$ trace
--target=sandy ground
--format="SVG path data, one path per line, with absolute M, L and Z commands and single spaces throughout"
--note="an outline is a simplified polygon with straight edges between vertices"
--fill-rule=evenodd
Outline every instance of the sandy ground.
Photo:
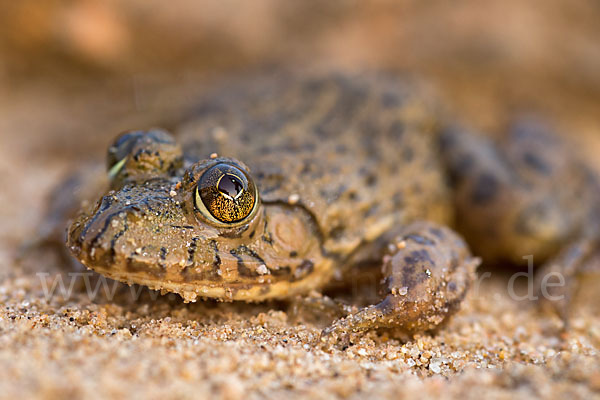
M 141 287 L 129 287 L 74 269 L 51 252 L 29 252 L 25 261 L 18 265 L 14 258 L 23 241 L 33 238 L 43 216 L 47 195 L 65 172 L 90 158 L 103 156 L 103 147 L 117 129 L 109 123 L 136 110 L 130 96 L 114 96 L 114 91 L 99 92 L 86 99 L 61 94 L 51 87 L 33 91 L 21 90 L 0 108 L 3 136 L 0 158 L 2 192 L 0 247 L 0 397 L 42 397 L 46 398 L 124 396 L 163 398 L 272 398 L 308 396 L 319 398 L 358 398 L 367 395 L 374 398 L 532 398 L 588 398 L 600 396 L 600 319 L 594 296 L 581 295 L 570 328 L 564 332 L 562 321 L 552 313 L 541 311 L 534 302 L 512 300 L 507 291 L 509 274 L 495 271 L 473 291 L 462 309 L 438 335 L 420 335 L 405 343 L 387 334 L 373 332 L 345 349 L 320 350 L 315 344 L 321 328 L 329 320 L 316 321 L 302 310 L 294 314 L 288 304 L 272 303 L 254 305 L 207 302 L 185 304 L 175 295 L 162 296 Z M 122 99 L 106 106 L 108 96 Z M 587 292 L 594 292 L 594 286 L 588 283 Z M 522 281 L 518 293 L 527 289 Z
M 25 0 L 5 4 L 0 16 L 0 256 L 0 398 L 85 398 L 130 396 L 136 398 L 387 398 L 600 398 L 600 299 L 597 276 L 584 281 L 568 330 L 557 316 L 529 301 L 511 299 L 507 287 L 511 273 L 495 270 L 473 291 L 460 312 L 440 332 L 403 341 L 385 333 L 371 333 L 345 349 L 320 350 L 314 343 L 328 318 L 317 321 L 304 311 L 294 312 L 286 303 L 228 304 L 209 302 L 186 304 L 175 295 L 162 296 L 139 287 L 130 288 L 75 269 L 53 251 L 28 251 L 23 262 L 15 260 L 23 243 L 34 239 L 44 218 L 48 194 L 67 172 L 92 160 L 102 160 L 107 143 L 116 132 L 140 126 L 139 121 L 159 114 L 166 104 L 187 104 L 214 74 L 282 64 L 300 67 L 314 61 L 322 64 L 417 72 L 439 87 L 446 105 L 464 120 L 497 133 L 514 111 L 537 111 L 556 124 L 599 172 L 600 126 L 598 118 L 600 52 L 597 44 L 600 8 L 595 0 L 567 3 L 561 0 L 428 2 L 408 1 L 353 3 L 308 1 L 289 6 L 275 0 L 248 3 L 184 1 L 179 9 L 161 1 L 87 1 Z M 520 278 L 517 294 L 526 291 L 526 282 Z

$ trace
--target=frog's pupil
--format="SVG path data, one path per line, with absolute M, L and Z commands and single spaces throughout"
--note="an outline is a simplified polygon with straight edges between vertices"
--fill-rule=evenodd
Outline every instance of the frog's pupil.
M 218 190 L 222 193 L 227 195 L 232 198 L 236 198 L 239 194 L 243 192 L 244 186 L 241 180 L 237 176 L 226 174 L 220 179 L 218 186 Z

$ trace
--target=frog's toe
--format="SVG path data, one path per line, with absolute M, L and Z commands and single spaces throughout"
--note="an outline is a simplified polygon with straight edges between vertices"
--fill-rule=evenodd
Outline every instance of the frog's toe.
M 408 225 L 390 246 L 383 265 L 385 297 L 380 303 L 363 308 L 357 312 L 335 322 L 321 334 L 322 343 L 347 342 L 352 335 L 372 329 L 381 328 L 396 328 L 409 334 L 433 330 L 451 315 L 457 311 L 469 288 L 475 279 L 475 271 L 480 259 L 472 257 L 466 244 L 460 236 L 449 229 L 429 222 L 419 222 Z

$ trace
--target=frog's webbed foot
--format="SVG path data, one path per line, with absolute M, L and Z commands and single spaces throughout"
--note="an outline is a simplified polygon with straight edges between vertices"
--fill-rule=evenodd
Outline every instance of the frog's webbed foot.
M 429 222 L 418 222 L 407 226 L 392 243 L 384 259 L 383 269 L 385 297 L 380 303 L 366 307 L 346 317 L 336 321 L 322 332 L 321 341 L 324 345 L 339 344 L 347 344 L 353 335 L 376 328 L 396 328 L 408 334 L 432 330 L 438 326 L 449 316 L 457 311 L 469 288 L 475 279 L 475 271 L 479 263 L 479 259 L 472 257 L 464 241 L 455 233 L 449 229 Z

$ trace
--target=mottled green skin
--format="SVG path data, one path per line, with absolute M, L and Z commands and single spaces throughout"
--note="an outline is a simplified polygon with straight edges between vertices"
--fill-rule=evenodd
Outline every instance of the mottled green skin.
M 512 165 L 510 149 L 500 156 L 490 142 L 457 131 L 441 136 L 437 112 L 426 92 L 415 85 L 386 76 L 363 75 L 310 78 L 263 78 L 223 88 L 205 97 L 174 133 L 183 149 L 184 163 L 180 169 L 180 149 L 171 142 L 165 147 L 152 145 L 141 165 L 131 154 L 123 170 L 114 176 L 111 188 L 94 207 L 83 211 L 70 227 L 68 245 L 76 257 L 88 267 L 115 279 L 179 293 L 189 302 L 198 296 L 249 301 L 286 297 L 316 289 L 347 273 L 351 265 L 383 264 L 385 300 L 337 322 L 327 334 L 385 326 L 404 328 L 408 331 L 433 329 L 458 307 L 472 281 L 477 263 L 460 237 L 442 225 L 451 224 L 457 209 L 464 232 L 476 232 L 472 240 L 485 257 L 515 259 L 521 256 L 522 247 L 511 253 L 504 244 L 528 240 L 529 249 L 544 259 L 550 256 L 552 244 L 580 235 L 590 206 L 586 199 L 564 195 L 548 206 L 565 218 L 540 222 L 534 218 L 525 231 L 514 228 L 527 219 L 521 211 L 552 194 L 552 185 L 529 185 L 531 181 L 547 182 L 552 174 L 537 165 L 538 172 L 526 163 Z M 252 218 L 229 229 L 209 223 L 194 207 L 194 189 L 203 171 L 218 162 L 230 162 L 250 172 L 258 188 L 260 204 Z M 577 172 L 577 158 L 559 164 L 560 176 L 569 176 L 581 187 L 585 187 L 587 175 Z M 507 252 L 499 257 L 480 236 L 482 231 L 495 236 L 495 245 Z M 570 212 L 568 202 L 580 201 L 582 212 Z M 518 202 L 519 210 L 511 206 L 506 200 Z M 541 147 L 529 146 L 536 156 Z M 468 218 L 471 207 L 478 218 Z M 449 187 L 451 176 L 455 191 Z

